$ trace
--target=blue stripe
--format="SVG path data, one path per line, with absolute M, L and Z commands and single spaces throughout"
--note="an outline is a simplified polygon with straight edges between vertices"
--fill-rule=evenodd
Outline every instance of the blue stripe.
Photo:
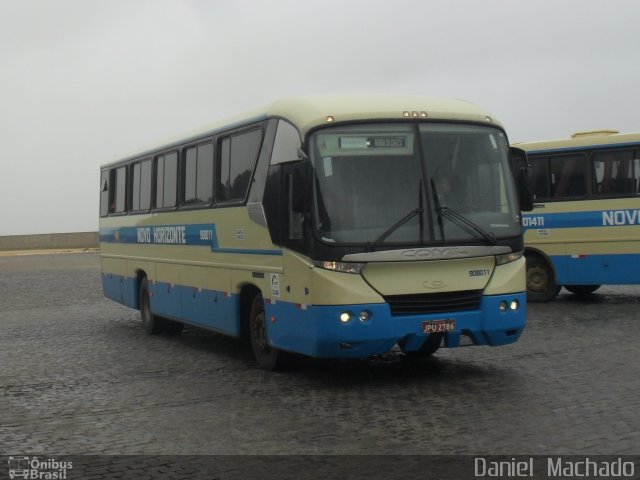
M 565 228 L 606 227 L 635 226 L 640 226 L 640 209 L 619 209 L 621 210 L 591 211 L 583 211 L 556 213 L 530 213 L 522 215 L 524 230 L 537 230 L 542 229 Z M 538 219 L 542 218 L 542 224 Z
M 138 227 L 100 228 L 100 242 L 107 243 L 116 243 L 133 244 L 199 246 L 209 246 L 212 252 L 220 253 L 282 256 L 282 250 L 232 248 L 220 247 L 215 224 L 193 224 L 185 225 L 176 224 L 172 225 L 145 225 Z

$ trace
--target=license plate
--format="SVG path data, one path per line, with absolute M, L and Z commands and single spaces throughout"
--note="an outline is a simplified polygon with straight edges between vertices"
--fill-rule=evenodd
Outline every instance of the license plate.
M 442 319 L 430 321 L 422 321 L 422 334 L 440 333 L 449 332 L 455 330 L 455 319 L 451 318 L 447 319 Z

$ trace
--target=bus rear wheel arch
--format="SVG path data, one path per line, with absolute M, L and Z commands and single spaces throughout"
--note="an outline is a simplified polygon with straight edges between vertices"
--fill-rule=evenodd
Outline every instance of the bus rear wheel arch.
M 266 370 L 278 370 L 286 367 L 289 363 L 291 359 L 291 354 L 272 347 L 269 342 L 268 334 L 267 321 L 262 294 L 258 292 L 253 298 L 251 305 L 249 320 L 249 337 L 253 352 L 259 366 Z
M 526 259 L 526 277 L 527 301 L 532 302 L 547 302 L 553 299 L 559 292 L 562 286 L 555 284 L 555 276 L 553 267 L 549 261 L 541 255 L 531 252 L 525 253 Z
M 139 280 L 138 301 L 141 319 L 144 330 L 147 334 L 154 335 L 163 334 L 178 334 L 183 331 L 184 325 L 180 322 L 178 322 L 161 317 L 152 312 L 150 298 L 149 283 L 146 275 L 140 275 Z
M 564 288 L 573 294 L 581 298 L 586 298 L 592 293 L 596 291 L 602 285 L 564 285 Z

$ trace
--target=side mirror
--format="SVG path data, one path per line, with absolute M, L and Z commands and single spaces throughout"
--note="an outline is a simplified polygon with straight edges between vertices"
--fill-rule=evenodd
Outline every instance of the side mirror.
M 282 164 L 281 176 L 282 180 L 281 183 L 286 207 L 284 212 L 286 219 L 285 226 L 286 230 L 285 234 L 285 238 L 292 239 L 302 239 L 304 222 L 308 210 L 309 200 L 309 163 L 304 161 L 299 161 Z
M 521 211 L 528 212 L 533 210 L 534 203 L 530 180 L 531 176 L 531 166 L 528 162 L 525 151 L 517 148 L 511 147 L 510 152 L 511 167 L 518 193 L 520 206 Z

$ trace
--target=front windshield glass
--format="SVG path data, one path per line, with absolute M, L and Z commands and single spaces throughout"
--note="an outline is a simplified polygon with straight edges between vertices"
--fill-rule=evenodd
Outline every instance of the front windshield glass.
M 497 239 L 519 235 L 516 204 L 508 162 L 508 146 L 503 133 L 494 127 L 477 125 L 422 123 L 352 125 L 326 128 L 311 134 L 310 151 L 315 176 L 313 209 L 314 223 L 318 237 L 326 243 L 371 243 L 383 237 L 379 244 L 437 244 L 465 241 L 484 242 L 471 230 L 462 228 L 460 224 L 437 214 L 437 203 L 457 212 Z

